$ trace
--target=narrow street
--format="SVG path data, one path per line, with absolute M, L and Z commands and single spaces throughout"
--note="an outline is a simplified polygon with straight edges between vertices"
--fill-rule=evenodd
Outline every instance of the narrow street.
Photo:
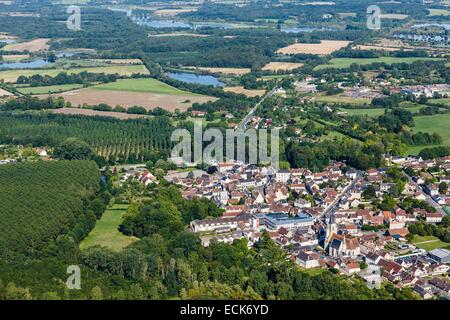
M 408 182 L 416 187 L 416 189 L 420 191 L 426 198 L 426 200 L 425 200 L 429 205 L 433 206 L 436 210 L 436 212 L 441 213 L 444 217 L 446 214 L 446 213 L 441 206 L 437 203 L 427 194 L 423 191 L 422 187 L 415 182 L 406 172 L 402 171 L 405 176 L 408 177 Z
M 238 128 L 244 130 L 246 129 L 248 124 L 252 118 L 254 114 L 257 109 L 266 99 L 272 97 L 275 92 L 278 88 L 279 87 L 275 87 L 267 93 L 264 96 L 255 106 L 255 107 L 250 110 L 250 111 L 246 116 L 240 123 Z

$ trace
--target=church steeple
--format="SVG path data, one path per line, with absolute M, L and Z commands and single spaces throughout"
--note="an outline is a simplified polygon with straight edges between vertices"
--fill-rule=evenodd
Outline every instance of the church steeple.
M 336 226 L 334 213 L 333 210 L 330 214 L 329 220 L 327 226 L 325 238 L 324 247 L 326 250 L 333 236 L 337 231 L 337 226 Z

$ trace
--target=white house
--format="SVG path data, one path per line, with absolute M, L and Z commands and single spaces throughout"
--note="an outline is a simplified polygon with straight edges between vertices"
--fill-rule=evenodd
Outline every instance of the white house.
M 320 266 L 319 261 L 319 255 L 316 253 L 309 251 L 307 252 L 301 252 L 297 255 L 296 259 L 296 263 L 300 265 L 302 267 L 307 269 L 311 268 L 318 267 Z

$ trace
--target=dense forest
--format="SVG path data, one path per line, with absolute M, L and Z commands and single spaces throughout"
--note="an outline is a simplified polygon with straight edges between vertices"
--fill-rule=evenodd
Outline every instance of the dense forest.
M 30 144 L 34 146 L 50 146 L 55 147 L 68 138 L 74 137 L 86 142 L 92 148 L 96 154 L 113 163 L 118 162 L 135 163 L 139 161 L 156 160 L 167 155 L 171 147 L 170 136 L 172 129 L 169 118 L 163 116 L 152 119 L 136 119 L 122 120 L 106 117 L 72 116 L 49 114 L 20 114 L 2 113 L 0 117 L 0 143 L 7 143 Z
M 19 252 L 26 251 L 31 253 L 39 250 L 51 240 L 62 234 L 68 234 L 78 241 L 85 237 L 95 223 L 96 216 L 88 209 L 89 201 L 100 190 L 100 178 L 98 168 L 94 162 L 80 161 L 60 161 L 56 162 L 48 162 L 26 163 L 0 166 L 0 236 L 1 256 L 7 255 L 12 252 Z

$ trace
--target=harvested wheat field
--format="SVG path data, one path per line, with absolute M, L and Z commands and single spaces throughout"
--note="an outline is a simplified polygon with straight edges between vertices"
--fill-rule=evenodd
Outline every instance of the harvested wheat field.
M 266 91 L 264 90 L 252 90 L 246 89 L 242 86 L 236 86 L 234 87 L 225 87 L 224 90 L 226 92 L 232 92 L 238 94 L 243 94 L 249 97 L 263 96 L 264 95 Z
M 36 39 L 26 42 L 9 44 L 4 47 L 3 50 L 8 51 L 24 51 L 35 52 L 45 50 L 47 50 L 49 47 L 48 43 L 50 39 L 42 38 L 38 38 L 40 39 Z
M 218 73 L 230 75 L 243 75 L 251 72 L 251 68 L 231 68 L 211 67 L 201 67 L 190 66 L 186 67 L 186 68 L 194 70 L 196 69 L 213 73 Z
M 3 61 L 8 62 L 13 62 L 22 60 L 30 58 L 30 55 L 25 54 L 23 55 L 2 55 Z
M 277 52 L 278 53 L 291 55 L 289 54 L 308 54 L 327 55 L 331 53 L 347 46 L 351 42 L 348 41 L 324 40 L 322 40 L 320 44 L 314 43 L 296 43 L 283 48 L 278 49 Z
M 153 13 L 154 15 L 165 16 L 175 16 L 182 13 L 194 12 L 197 11 L 197 8 L 183 8 L 181 9 L 159 9 L 154 11 Z
M 99 116 L 112 117 L 120 119 L 134 119 L 139 118 L 148 117 L 147 115 L 129 114 L 120 112 L 100 111 L 88 109 L 76 108 L 60 108 L 58 109 L 53 109 L 51 110 L 53 113 L 71 115 L 78 115 L 95 116 Z
M 401 49 L 397 47 L 385 47 L 373 45 L 358 45 L 353 48 L 353 49 L 357 50 L 361 50 L 378 51 L 390 51 L 388 52 L 398 51 Z
M 381 19 L 385 18 L 384 19 L 403 20 L 409 17 L 407 16 L 409 15 L 404 14 L 381 14 L 380 17 Z
M 119 105 L 127 108 L 133 106 L 141 106 L 148 110 L 160 107 L 169 111 L 173 111 L 176 109 L 183 111 L 187 110 L 194 102 L 203 103 L 217 99 L 212 97 L 188 94 L 184 95 L 178 94 L 160 94 L 144 92 L 138 92 L 111 90 L 102 90 L 87 88 L 51 95 L 57 97 L 61 96 L 67 101 L 71 102 L 73 106 L 83 105 L 85 103 L 88 105 L 97 105 L 103 103 L 113 106 Z M 43 98 L 48 97 L 48 95 L 39 95 L 38 97 Z
M 381 38 L 374 42 L 374 45 L 378 46 L 387 47 L 409 47 L 411 46 L 401 40 L 397 39 L 393 39 Z
M 290 70 L 296 69 L 301 67 L 305 65 L 302 63 L 281 62 L 270 62 L 262 68 L 262 70 L 267 71 Z

